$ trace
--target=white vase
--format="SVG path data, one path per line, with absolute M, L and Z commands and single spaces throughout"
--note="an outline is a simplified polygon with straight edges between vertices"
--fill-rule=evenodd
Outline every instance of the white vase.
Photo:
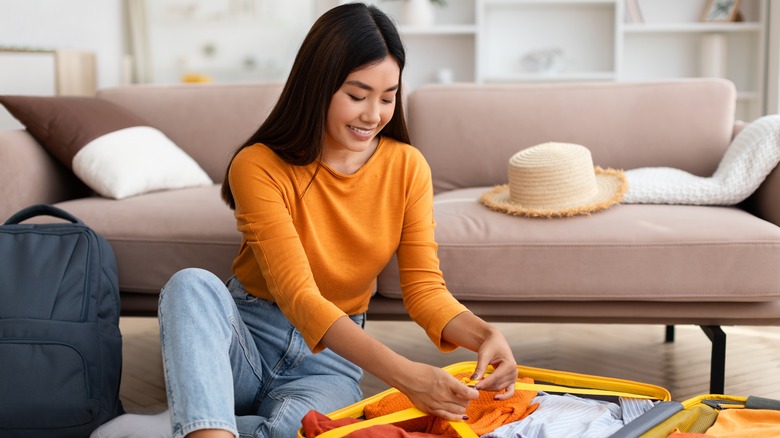
M 403 0 L 402 19 L 403 24 L 410 26 L 430 26 L 434 24 L 435 20 L 435 13 L 434 4 L 429 0 Z

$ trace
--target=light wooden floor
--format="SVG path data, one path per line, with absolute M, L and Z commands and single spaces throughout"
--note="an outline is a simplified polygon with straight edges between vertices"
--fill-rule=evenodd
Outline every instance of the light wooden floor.
M 644 325 L 530 324 L 502 323 L 496 324 L 510 341 L 519 364 L 530 366 L 635 380 L 658 385 L 669 389 L 674 400 L 680 401 L 709 391 L 710 341 L 697 326 L 677 326 L 676 339 L 673 344 L 664 344 L 664 326 Z M 727 351 L 725 393 L 737 395 L 753 395 L 780 399 L 780 327 L 724 327 L 727 337 Z M 135 413 L 155 413 L 165 409 L 165 394 L 161 363 L 158 324 L 155 318 L 126 317 L 121 319 L 120 326 L 123 333 L 123 372 L 120 396 L 127 411 Z M 366 330 L 395 350 L 411 359 L 439 366 L 475 359 L 475 354 L 461 349 L 448 354 L 438 352 L 418 326 L 408 322 L 368 321 Z M 387 385 L 367 374 L 362 385 L 366 397 L 385 389 Z

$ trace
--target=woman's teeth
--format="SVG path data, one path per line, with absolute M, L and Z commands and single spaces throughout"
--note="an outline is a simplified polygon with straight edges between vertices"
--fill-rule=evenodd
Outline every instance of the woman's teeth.
M 370 129 L 364 129 L 353 126 L 349 126 L 350 128 L 359 134 L 364 135 L 368 135 L 373 131 Z

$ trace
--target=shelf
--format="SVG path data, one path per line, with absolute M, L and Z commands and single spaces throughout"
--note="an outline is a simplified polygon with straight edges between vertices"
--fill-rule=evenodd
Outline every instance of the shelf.
M 432 26 L 401 26 L 399 30 L 401 34 L 407 36 L 430 35 L 475 35 L 477 30 L 476 25 L 434 25 Z
M 760 94 L 757 92 L 750 91 L 747 91 L 743 92 L 738 92 L 737 95 L 737 100 L 744 101 L 755 101 L 760 99 Z
M 616 80 L 618 46 L 615 37 L 618 26 L 618 4 L 616 0 L 558 1 L 516 1 L 486 0 L 480 15 L 479 42 L 479 80 L 490 82 Z
M 520 6 L 537 4 L 542 5 L 581 5 L 614 4 L 616 0 L 483 0 L 483 4 L 486 6 L 501 5 L 518 5 Z
M 623 29 L 625 33 L 698 33 L 718 32 L 720 33 L 731 32 L 760 32 L 762 28 L 761 23 L 650 23 L 646 24 L 640 23 L 632 23 L 628 24 L 624 24 Z
M 551 74 L 537 73 L 502 74 L 488 75 L 484 78 L 485 82 L 497 83 L 506 82 L 555 82 L 578 81 L 613 81 L 617 78 L 615 72 L 610 71 L 606 72 L 568 72 Z
M 431 26 L 400 26 L 399 30 L 407 42 L 409 67 L 405 73 L 410 88 L 430 82 L 448 82 L 445 77 L 457 82 L 500 83 L 585 82 L 633 81 L 696 77 L 724 77 L 733 82 L 737 90 L 737 118 L 751 120 L 763 114 L 765 105 L 764 62 L 770 0 L 741 0 L 740 9 L 745 22 L 711 22 L 697 21 L 706 0 L 646 0 L 645 22 L 624 23 L 624 0 L 456 0 L 437 10 L 437 23 Z

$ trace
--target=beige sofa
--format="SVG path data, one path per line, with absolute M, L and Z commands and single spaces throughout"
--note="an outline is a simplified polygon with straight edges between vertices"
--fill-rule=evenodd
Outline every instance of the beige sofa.
M 430 162 L 434 178 L 436 231 L 442 268 L 450 290 L 476 313 L 491 321 L 626 323 L 666 324 L 671 341 L 674 324 L 701 325 L 713 341 L 711 392 L 723 392 L 726 339 L 720 325 L 775 325 L 780 323 L 780 190 L 780 177 L 774 172 L 748 201 L 737 207 L 673 205 L 618 205 L 593 215 L 559 219 L 537 219 L 509 216 L 489 210 L 476 201 L 488 187 L 506 182 L 508 157 L 524 148 L 547 141 L 572 142 L 588 146 L 597 165 L 626 169 L 669 165 L 704 177 L 713 173 L 735 132 L 735 91 L 731 82 L 705 79 L 644 83 L 493 85 L 456 84 L 422 87 L 407 97 L 410 137 Z M 217 186 L 156 192 L 116 201 L 94 196 L 22 130 L 0 132 L 0 216 L 5 217 L 32 203 L 54 203 L 79 217 L 109 239 L 117 255 L 124 315 L 154 315 L 159 289 L 176 270 L 196 265 L 227 277 L 240 240 L 230 211 L 219 198 Z M 281 87 L 277 84 L 210 85 L 131 86 L 100 90 L 97 97 L 116 103 L 145 118 L 191 155 L 218 182 L 233 151 L 269 112 Z M 391 263 L 379 277 L 369 312 L 374 319 L 405 318 L 395 264 Z

